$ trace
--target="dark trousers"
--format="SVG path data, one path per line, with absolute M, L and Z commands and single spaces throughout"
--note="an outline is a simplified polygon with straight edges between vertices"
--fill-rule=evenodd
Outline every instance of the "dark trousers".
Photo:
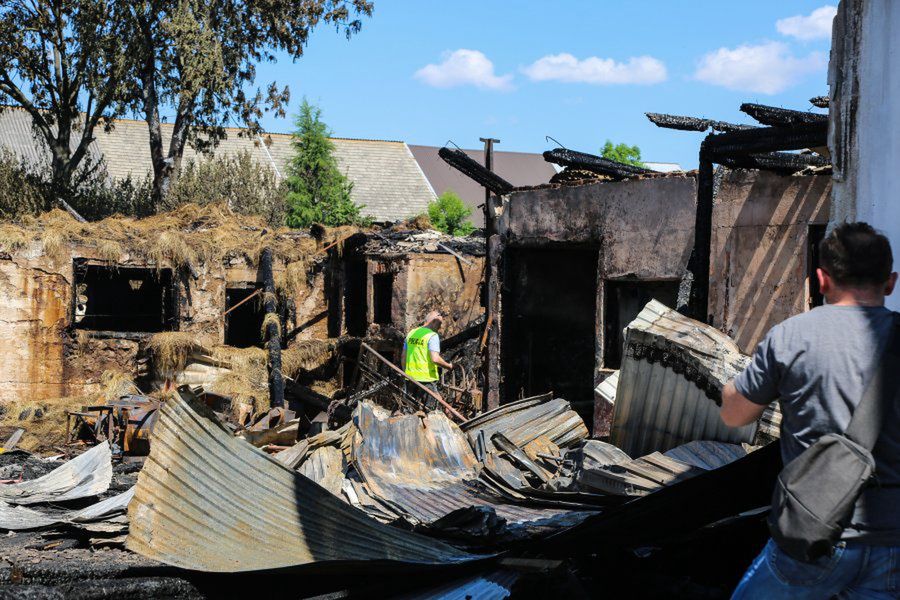
M 439 405 L 438 401 L 431 395 L 427 393 L 418 386 L 408 382 L 406 387 L 407 393 L 418 401 L 420 406 L 425 408 L 426 411 L 433 411 L 438 409 Z M 422 386 L 436 393 L 439 393 L 437 382 L 417 382 Z

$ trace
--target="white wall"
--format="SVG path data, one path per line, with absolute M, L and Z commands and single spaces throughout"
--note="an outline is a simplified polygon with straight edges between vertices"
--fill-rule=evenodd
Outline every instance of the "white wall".
M 855 56 L 832 56 L 832 80 L 836 61 L 843 70 L 842 77 L 846 86 L 854 69 L 858 80 L 848 83 L 856 88 L 855 114 L 844 102 L 844 119 L 856 119 L 848 128 L 851 134 L 841 142 L 850 144 L 849 152 L 843 153 L 847 161 L 842 179 L 835 179 L 832 219 L 836 222 L 847 220 L 866 221 L 889 236 L 893 250 L 895 271 L 900 269 L 900 0 L 842 0 L 856 8 L 861 35 L 857 36 L 858 51 Z M 887 299 L 889 308 L 900 311 L 900 290 Z M 853 32 L 841 32 L 836 26 L 835 36 Z M 832 87 L 832 99 L 836 95 Z

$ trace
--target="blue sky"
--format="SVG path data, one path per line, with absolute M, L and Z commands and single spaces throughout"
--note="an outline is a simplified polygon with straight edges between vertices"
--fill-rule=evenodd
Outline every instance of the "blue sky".
M 304 95 L 322 108 L 324 118 L 336 136 L 401 140 L 417 144 L 441 145 L 450 139 L 463 148 L 478 147 L 480 135 L 501 138 L 501 150 L 539 152 L 554 146 L 543 138 L 549 134 L 571 149 L 596 152 L 606 139 L 640 145 L 645 160 L 679 162 L 686 168 L 695 168 L 701 134 L 661 130 L 650 124 L 643 115 L 647 110 L 748 122 L 737 107 L 747 101 L 807 110 L 809 97 L 827 93 L 827 58 L 830 45 L 830 18 L 837 2 L 796 0 L 740 2 L 707 1 L 489 1 L 375 0 L 374 16 L 365 20 L 361 33 L 349 40 L 329 28 L 314 32 L 304 57 L 294 63 L 287 59 L 259 67 L 259 84 L 274 80 L 291 87 L 293 112 Z M 291 122 L 267 115 L 262 124 L 269 131 L 290 131 Z

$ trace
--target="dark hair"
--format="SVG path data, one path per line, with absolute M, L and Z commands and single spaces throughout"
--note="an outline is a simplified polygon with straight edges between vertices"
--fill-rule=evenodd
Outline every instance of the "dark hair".
M 868 224 L 863 222 L 838 224 L 820 243 L 820 264 L 822 269 L 827 272 L 838 285 L 850 287 L 868 287 L 882 285 L 888 280 L 893 267 L 892 251 L 888 239 Z

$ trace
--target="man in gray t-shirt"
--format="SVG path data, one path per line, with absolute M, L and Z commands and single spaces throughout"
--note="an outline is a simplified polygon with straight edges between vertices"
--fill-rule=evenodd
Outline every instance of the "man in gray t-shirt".
M 723 389 L 721 417 L 728 426 L 741 426 L 755 421 L 769 403 L 778 400 L 782 408 L 781 449 L 785 465 L 824 434 L 844 431 L 878 365 L 892 331 L 894 314 L 884 306 L 884 297 L 892 292 L 898 275 L 892 272 L 892 257 L 888 240 L 864 223 L 839 225 L 820 245 L 819 287 L 829 304 L 789 319 L 772 328 L 754 352 L 750 366 Z M 852 519 L 833 555 L 811 564 L 799 562 L 785 555 L 772 540 L 752 565 L 735 591 L 734 598 L 827 598 L 841 594 L 864 594 L 868 597 L 893 598 L 900 588 L 900 405 L 887 406 L 879 439 L 873 451 L 879 486 L 867 489 L 859 500 Z

